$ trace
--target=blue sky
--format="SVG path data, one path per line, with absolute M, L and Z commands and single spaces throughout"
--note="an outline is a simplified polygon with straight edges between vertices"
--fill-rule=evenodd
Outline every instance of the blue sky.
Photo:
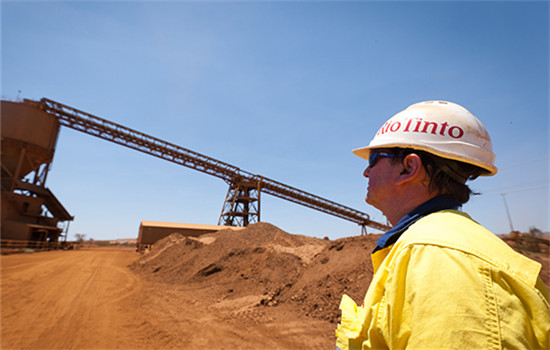
M 499 173 L 493 177 L 476 179 L 470 186 L 481 194 L 464 206 L 464 210 L 495 233 L 509 233 L 510 227 L 501 193 L 505 193 L 514 228 L 525 231 L 534 226 L 548 232 L 549 110 L 549 2 L 497 2 L 243 1 L 9 1 L 1 2 L 1 97 L 38 99 L 46 97 L 278 181 L 368 213 L 375 221 L 386 222 L 382 214 L 364 202 L 367 180 L 361 176 L 366 162 L 350 153 L 352 149 L 366 145 L 386 119 L 415 102 L 437 99 L 452 101 L 465 106 L 484 123 L 492 138 Z M 140 220 L 217 224 L 228 185 L 223 180 L 66 128 L 62 128 L 47 185 L 76 219 L 70 224 L 70 240 L 77 232 L 96 239 L 137 237 Z M 261 219 L 292 233 L 335 239 L 361 233 L 356 224 L 263 194 Z

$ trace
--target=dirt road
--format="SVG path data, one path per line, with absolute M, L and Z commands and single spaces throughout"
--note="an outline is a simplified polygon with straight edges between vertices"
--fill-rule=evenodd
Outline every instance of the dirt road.
M 268 349 L 333 348 L 334 323 L 308 318 L 289 308 L 254 308 L 258 301 L 247 298 L 226 302 L 222 300 L 212 300 L 207 286 L 200 289 L 177 285 L 169 285 L 143 280 L 126 267 L 140 256 L 132 250 L 126 249 L 95 249 L 72 251 L 60 251 L 1 256 L 1 341 L 2 349 L 194 349 L 211 348 Z
M 124 309 L 128 297 L 141 289 L 140 281 L 124 267 L 135 259 L 135 255 L 129 250 L 82 250 L 80 251 L 60 251 L 37 253 L 29 255 L 17 255 L 3 256 L 1 269 L 2 287 L 2 348 L 85 348 L 90 347 L 99 348 L 120 347 L 129 332 L 120 331 L 134 322 L 131 313 Z

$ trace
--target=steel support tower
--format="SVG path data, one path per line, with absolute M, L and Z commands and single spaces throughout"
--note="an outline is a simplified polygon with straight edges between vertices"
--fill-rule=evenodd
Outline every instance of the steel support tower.
M 58 118 L 61 125 L 131 148 L 222 179 L 230 186 L 226 196 L 219 220 L 220 225 L 244 226 L 260 221 L 260 193 L 265 193 L 359 224 L 362 228 L 362 233 L 366 233 L 366 226 L 382 231 L 389 230 L 389 226 L 371 220 L 368 214 L 359 211 L 259 175 L 252 174 L 232 165 L 126 127 L 43 97 L 39 104 L 43 111 Z M 28 99 L 28 103 L 37 103 Z

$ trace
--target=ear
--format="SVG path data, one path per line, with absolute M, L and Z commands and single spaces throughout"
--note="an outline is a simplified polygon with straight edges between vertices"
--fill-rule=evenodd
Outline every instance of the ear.
M 400 174 L 399 174 L 397 183 L 402 184 L 409 183 L 415 181 L 422 181 L 425 175 L 422 160 L 417 154 L 412 153 L 407 155 L 403 158 L 402 165 L 403 168 Z

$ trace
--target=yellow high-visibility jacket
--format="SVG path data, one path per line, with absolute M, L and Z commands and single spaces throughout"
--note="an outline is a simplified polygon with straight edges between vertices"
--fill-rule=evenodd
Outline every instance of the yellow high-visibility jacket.
M 393 245 L 373 253 L 372 260 L 375 272 L 362 306 L 357 306 L 349 296 L 344 295 L 341 302 L 342 318 L 336 332 L 338 349 L 550 349 L 549 339 L 550 325 L 550 305 L 548 291 L 538 276 L 542 265 L 512 250 L 509 246 L 492 233 L 471 219 L 467 214 L 453 210 L 443 210 L 423 217 L 409 227 Z

